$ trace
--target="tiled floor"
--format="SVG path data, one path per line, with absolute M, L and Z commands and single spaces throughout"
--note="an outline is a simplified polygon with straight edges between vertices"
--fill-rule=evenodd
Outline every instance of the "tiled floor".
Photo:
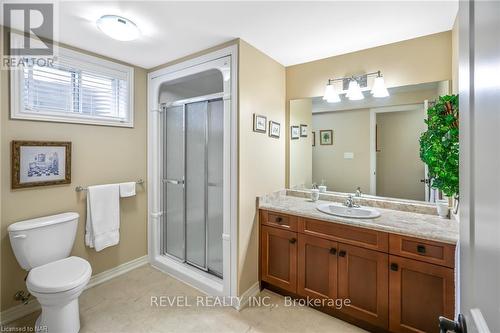
M 357 333 L 366 331 L 310 308 L 297 306 L 293 307 L 285 307 L 284 298 L 268 291 L 262 291 L 260 298 L 266 297 L 271 306 L 248 307 L 239 312 L 229 307 L 207 307 L 195 306 L 199 296 L 204 296 L 199 291 L 147 265 L 129 272 L 119 277 L 85 291 L 80 298 L 81 332 L 105 333 L 110 332 L 215 332 L 219 333 L 228 332 L 322 332 Z M 162 304 L 166 306 L 151 305 L 151 296 L 181 296 L 178 302 L 183 302 L 185 296 L 190 307 Z M 39 313 L 37 312 L 10 324 L 8 326 L 24 327 L 33 325 Z M 157 303 L 161 305 L 159 297 Z

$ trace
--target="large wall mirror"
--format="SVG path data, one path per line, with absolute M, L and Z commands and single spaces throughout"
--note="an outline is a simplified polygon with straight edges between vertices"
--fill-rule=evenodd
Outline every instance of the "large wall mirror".
M 315 185 L 326 185 L 327 191 L 353 193 L 359 188 L 365 195 L 369 195 L 421 201 L 434 201 L 435 191 L 428 186 L 425 167 L 419 156 L 419 137 L 426 129 L 425 123 L 427 106 L 435 101 L 439 96 L 448 94 L 450 89 L 450 81 L 443 81 L 389 88 L 389 96 L 384 98 L 373 98 L 367 90 L 362 100 L 353 101 L 341 96 L 341 101 L 336 103 L 327 103 L 322 96 L 290 101 L 290 109 L 289 179 L 289 189 L 308 189 Z M 298 127 L 298 136 L 291 133 L 294 126 Z

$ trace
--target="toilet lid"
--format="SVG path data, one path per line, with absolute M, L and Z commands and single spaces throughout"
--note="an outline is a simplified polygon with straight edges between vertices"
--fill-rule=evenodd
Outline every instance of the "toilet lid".
M 27 279 L 27 286 L 29 290 L 42 293 L 51 293 L 67 291 L 87 282 L 91 275 L 91 265 L 85 260 L 78 257 L 70 257 L 33 268 L 29 273 Z

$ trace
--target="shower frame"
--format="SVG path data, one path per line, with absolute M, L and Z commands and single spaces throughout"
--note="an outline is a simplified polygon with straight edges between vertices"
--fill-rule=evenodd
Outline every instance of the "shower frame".
M 237 199 L 238 195 L 237 174 L 238 167 L 237 154 L 238 119 L 237 114 L 237 65 L 238 53 L 237 46 L 234 45 L 148 73 L 148 257 L 151 265 L 166 273 L 170 274 L 210 295 L 223 296 L 237 296 Z M 159 100 L 161 84 L 187 76 L 214 69 L 219 70 L 222 74 L 224 80 L 222 97 L 224 108 L 223 171 L 223 232 L 222 236 L 223 256 L 223 278 L 219 278 L 208 273 L 169 257 L 162 252 L 162 169 L 161 114 L 162 110 Z M 237 301 L 233 306 L 238 307 Z

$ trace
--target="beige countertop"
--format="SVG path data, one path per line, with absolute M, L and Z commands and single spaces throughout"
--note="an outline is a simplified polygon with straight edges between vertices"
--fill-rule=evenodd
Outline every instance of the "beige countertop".
M 326 214 L 316 209 L 317 205 L 325 203 L 340 205 L 340 203 L 320 200 L 313 202 L 308 198 L 299 197 L 284 195 L 278 196 L 265 196 L 259 197 L 259 208 L 294 215 L 336 223 L 360 227 L 403 235 L 452 244 L 457 244 L 459 233 L 458 223 L 456 220 L 444 219 L 434 215 L 422 214 L 411 212 L 379 208 L 375 208 L 381 212 L 381 217 L 373 219 L 361 219 L 340 217 Z

